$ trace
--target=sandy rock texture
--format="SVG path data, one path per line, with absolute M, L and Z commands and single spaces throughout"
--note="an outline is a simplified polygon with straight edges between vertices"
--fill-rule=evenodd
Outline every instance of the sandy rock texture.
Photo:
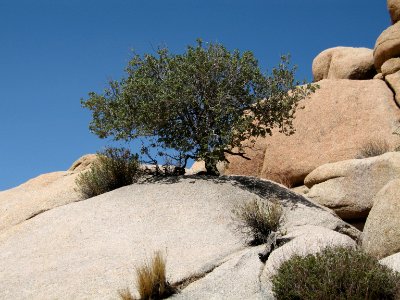
M 323 51 L 313 60 L 312 69 L 314 81 L 319 81 L 323 79 L 345 79 L 362 80 L 371 79 L 377 74 L 374 66 L 373 51 L 372 49 L 364 48 L 340 47 L 335 47 Z
M 400 152 L 390 152 L 379 156 L 361 159 L 356 159 L 343 161 L 322 165 L 310 173 L 305 179 L 305 185 L 310 188 L 307 197 L 324 206 L 331 208 L 343 219 L 355 219 L 366 218 L 373 205 L 373 200 L 376 194 L 389 182 L 394 179 L 400 178 Z
M 387 2 L 387 6 L 391 17 L 392 23 L 393 24 L 394 24 L 400 20 L 400 2 L 397 0 L 388 0 Z
M 391 87 L 395 94 L 395 99 L 398 105 L 400 106 L 400 71 L 396 71 L 398 72 L 385 76 L 385 80 L 390 87 Z
M 296 133 L 290 136 L 286 136 L 275 131 L 273 135 L 257 141 L 252 151 L 246 151 L 251 160 L 249 161 L 239 157 L 227 157 L 231 162 L 225 173 L 258 176 L 275 180 L 282 178 L 296 185 L 302 185 L 305 177 L 318 166 L 328 163 L 355 158 L 361 146 L 375 137 L 385 139 L 393 149 L 399 142 L 399 138 L 392 133 L 399 127 L 400 111 L 393 99 L 393 93 L 383 80 L 374 80 L 359 81 L 353 80 L 323 80 L 317 83 L 321 86 L 310 98 L 302 101 L 295 115 L 294 126 Z
M 374 62 L 376 70 L 380 72 L 383 63 L 392 58 L 400 57 L 400 23 L 397 23 L 385 29 L 382 33 L 378 38 L 375 44 L 374 51 Z
M 15 188 L 0 192 L 0 232 L 10 227 L 23 222 L 55 207 L 64 205 L 73 202 L 81 200 L 79 193 L 75 191 L 75 180 L 81 171 L 87 170 L 94 158 L 93 155 L 86 155 L 75 162 L 68 171 L 63 171 L 44 174 L 30 180 Z
M 400 183 L 400 179 L 395 179 L 390 182 L 381 189 L 374 199 L 374 204 L 368 216 L 363 233 L 362 248 L 368 253 L 380 259 L 391 255 L 400 252 Z
M 190 277 L 194 274 L 204 274 L 203 279 L 189 285 L 187 293 L 193 293 L 193 300 L 200 296 L 199 292 L 191 291 L 192 284 L 208 288 L 204 291 L 210 299 L 255 299 L 263 298 L 264 293 L 257 282 L 260 264 L 255 257 L 255 249 L 245 247 L 241 236 L 232 231 L 231 210 L 237 204 L 255 199 L 263 201 L 273 198 L 278 199 L 284 208 L 285 230 L 291 232 L 300 225 L 312 225 L 358 238 L 360 232 L 342 221 L 332 212 L 272 182 L 248 177 L 235 176 L 210 179 L 199 177 L 182 177 L 131 185 L 93 198 L 55 208 L 0 233 L 0 299 L 116 299 L 118 290 L 128 287 L 135 294 L 135 266 L 140 265 L 158 249 L 166 253 L 169 279 L 174 282 Z M 236 283 L 222 274 L 231 274 L 234 280 L 236 272 L 243 275 Z M 235 283 L 239 285 L 232 292 L 228 291 Z
M 383 63 L 382 68 L 381 66 L 382 75 L 385 76 L 395 73 L 400 70 L 400 58 L 392 58 Z

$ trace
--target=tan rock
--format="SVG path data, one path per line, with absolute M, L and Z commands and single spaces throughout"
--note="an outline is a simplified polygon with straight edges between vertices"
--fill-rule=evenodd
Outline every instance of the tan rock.
M 88 154 L 81 157 L 72 164 L 68 171 L 72 171 L 79 172 L 88 169 L 97 158 L 97 155 L 95 154 Z
M 374 52 L 374 62 L 376 70 L 379 72 L 383 63 L 392 58 L 400 57 L 400 23 L 396 23 L 385 30 L 382 33 L 378 38 L 375 45 Z
M 375 196 L 386 184 L 392 180 L 400 177 L 400 152 L 391 152 L 376 157 L 348 160 L 322 165 L 310 173 L 305 179 L 305 185 L 310 188 L 307 197 L 316 202 L 333 210 L 343 219 L 359 219 L 366 218 L 373 205 L 373 200 Z
M 188 175 L 195 174 L 202 172 L 206 172 L 205 163 L 204 161 L 195 161 L 187 173 Z M 225 171 L 226 165 L 226 163 L 221 161 L 217 163 L 217 169 L 220 173 L 220 175 L 223 175 Z
M 80 172 L 88 169 L 97 155 L 90 154 L 82 157 L 75 162 L 68 171 L 53 172 L 41 175 L 26 182 L 17 187 L 0 192 L 0 231 L 4 230 L 10 227 L 21 223 L 42 213 L 55 207 L 61 206 L 69 203 L 81 200 L 82 198 L 79 193 L 75 190 L 76 186 L 75 181 Z
M 373 54 L 373 50 L 365 48 L 339 47 L 335 47 L 326 50 L 322 52 L 313 60 L 312 69 L 314 81 L 319 81 L 323 79 L 350 79 L 359 80 L 372 79 L 376 73 L 374 66 Z
M 400 252 L 400 183 L 400 179 L 397 179 L 390 182 L 380 190 L 374 199 L 374 205 L 369 214 L 364 228 L 362 246 L 366 252 L 380 259 L 391 255 Z
M 0 299 L 118 299 L 118 290 L 128 287 L 135 294 L 135 267 L 143 264 L 155 251 L 160 250 L 166 255 L 168 279 L 173 283 L 196 274 L 206 276 L 198 285 L 209 288 L 202 299 L 267 299 L 260 294 L 257 269 L 262 267 L 254 250 L 243 245 L 240 234 L 232 231 L 231 211 L 235 205 L 256 199 L 264 202 L 273 197 L 281 203 L 285 212 L 285 227 L 288 233 L 298 230 L 298 224 L 314 225 L 320 233 L 329 232 L 331 237 L 352 241 L 350 237 L 337 233 L 351 228 L 330 211 L 272 182 L 246 177 L 223 177 L 209 179 L 193 177 L 176 177 L 173 183 L 169 179 L 140 184 L 133 184 L 90 199 L 58 207 L 0 233 Z M 313 238 L 311 231 L 307 231 L 310 244 Z M 319 234 L 314 239 L 316 243 L 325 234 Z M 224 295 L 218 287 L 228 288 Z M 199 291 L 192 298 L 198 299 Z M 218 276 L 230 276 L 225 279 Z
M 395 100 L 400 107 L 400 71 L 397 72 L 389 75 L 388 74 L 385 78 L 385 80 L 395 93 Z
M 269 136 L 264 139 L 258 139 L 254 149 L 246 153 L 251 159 L 250 161 L 237 157 L 227 157 L 231 162 L 225 174 L 239 174 L 257 176 L 268 178 L 278 175 L 282 175 L 289 179 L 293 185 L 302 185 L 305 176 L 319 166 L 328 163 L 355 158 L 361 146 L 373 137 L 378 137 L 387 141 L 392 148 L 398 145 L 400 139 L 392 133 L 399 127 L 400 111 L 393 99 L 393 94 L 385 82 L 378 80 L 361 81 L 349 80 L 324 80 L 318 83 L 321 87 L 308 99 L 302 101 L 297 111 L 293 123 L 297 133 L 288 137 L 274 130 L 273 136 Z
M 373 78 L 373 79 L 380 80 L 384 80 L 384 77 L 382 73 L 380 73 L 376 74 Z
M 382 75 L 385 76 L 395 73 L 400 70 L 400 58 L 392 58 L 383 63 L 382 68 L 381 66 Z
M 397 0 L 388 0 L 387 3 L 388 9 L 391 17 L 392 23 L 393 24 L 394 24 L 400 20 L 400 2 Z

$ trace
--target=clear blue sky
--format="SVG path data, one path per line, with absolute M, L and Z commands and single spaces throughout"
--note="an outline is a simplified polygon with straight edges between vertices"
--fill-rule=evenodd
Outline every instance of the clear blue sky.
M 141 54 L 150 52 L 160 44 L 166 45 L 174 52 L 183 52 L 187 44 L 193 44 L 198 36 L 206 41 L 221 42 L 230 49 L 252 50 L 264 69 L 271 69 L 279 60 L 281 54 L 291 53 L 293 62 L 299 66 L 298 78 L 311 80 L 311 64 L 314 57 L 323 50 L 335 46 L 358 46 L 373 48 L 376 38 L 390 23 L 385 0 L 248 0 L 244 1 L 200 0 L 137 1 L 119 0 L 0 0 L 0 190 L 10 188 L 42 173 L 67 169 L 77 158 L 86 153 L 94 153 L 106 145 L 108 141 L 100 140 L 88 131 L 90 112 L 80 108 L 80 98 L 86 98 L 89 91 L 101 92 L 109 79 L 119 79 L 123 74 L 123 70 L 130 57 L 132 49 Z

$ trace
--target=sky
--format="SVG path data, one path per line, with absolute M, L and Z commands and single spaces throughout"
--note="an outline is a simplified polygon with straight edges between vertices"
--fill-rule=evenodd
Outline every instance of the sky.
M 311 64 L 316 55 L 326 49 L 337 46 L 344 46 L 373 48 L 376 40 L 382 31 L 391 24 L 385 0 L 249 0 L 243 1 L 229 0 L 165 0 L 161 1 L 107 0 L 0 0 L 0 190 L 9 189 L 41 174 L 56 171 L 67 170 L 74 161 L 84 154 L 97 152 L 112 142 L 108 140 L 102 140 L 90 132 L 88 127 L 92 114 L 81 107 L 80 100 L 87 99 L 87 94 L 93 91 L 101 94 L 110 79 L 118 80 L 124 76 L 124 70 L 134 50 L 137 54 L 153 53 L 158 46 L 165 45 L 174 53 L 182 53 L 189 44 L 193 45 L 198 37 L 205 41 L 222 43 L 229 49 L 250 50 L 256 55 L 263 71 L 272 69 L 279 61 L 281 55 L 290 53 L 294 64 L 298 65 L 297 79 L 312 81 Z

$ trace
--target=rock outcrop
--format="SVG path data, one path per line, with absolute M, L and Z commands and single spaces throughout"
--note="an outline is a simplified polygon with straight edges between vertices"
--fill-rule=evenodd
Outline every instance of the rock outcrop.
M 399 138 L 392 133 L 399 127 L 400 112 L 393 98 L 393 94 L 384 81 L 376 80 L 357 81 L 353 80 L 323 80 L 317 83 L 321 86 L 310 98 L 302 101 L 295 115 L 294 126 L 296 133 L 288 137 L 275 131 L 273 135 L 258 140 L 253 150 L 247 151 L 250 161 L 239 157 L 228 157 L 230 163 L 224 174 L 240 174 L 257 176 L 274 179 L 281 176 L 295 185 L 301 185 L 305 177 L 318 166 L 328 163 L 355 158 L 361 146 L 375 137 L 386 140 L 392 149 L 399 144 Z
M 391 152 L 379 156 L 361 159 L 357 159 L 342 161 L 334 163 L 322 165 L 310 173 L 305 179 L 305 185 L 310 189 L 307 194 L 307 197 L 320 204 L 334 210 L 342 219 L 359 219 L 366 218 L 373 205 L 373 200 L 376 194 L 389 182 L 394 179 L 400 178 L 400 152 Z
M 380 260 L 380 263 L 387 266 L 388 267 L 395 271 L 400 273 L 400 252 L 384 258 Z
M 385 80 L 390 87 L 391 87 L 395 94 L 395 99 L 398 105 L 400 106 L 400 71 L 397 72 L 386 76 L 385 75 Z
M 319 81 L 323 79 L 345 79 L 362 80 L 371 79 L 377 74 L 374 66 L 373 51 L 372 49 L 363 48 L 341 47 L 334 47 L 326 50 L 320 53 L 314 60 L 312 66 L 312 70 L 314 78 L 314 81 Z
M 392 58 L 400 57 L 400 23 L 397 23 L 385 29 L 382 33 L 378 38 L 375 45 L 374 52 L 374 62 L 376 70 L 379 72 L 383 63 Z
M 66 171 L 55 172 L 41 175 L 22 184 L 15 188 L 0 192 L 0 231 L 25 221 L 55 207 L 78 201 L 82 199 L 78 192 L 75 191 L 75 180 L 81 171 L 83 171 L 90 167 L 95 155 L 85 155 L 78 160 Z
M 400 58 L 391 58 L 383 63 L 382 68 L 381 66 L 382 75 L 385 76 L 398 72 L 400 69 Z
M 400 19 L 400 2 L 397 0 L 388 0 L 387 2 L 387 6 L 391 17 L 392 23 L 393 24 L 397 23 Z
M 118 296 L 118 290 L 128 287 L 134 294 L 135 267 L 142 264 L 157 249 L 167 254 L 167 270 L 171 283 L 195 277 L 199 280 L 189 285 L 182 295 L 193 295 L 191 299 L 199 299 L 200 292 L 195 287 L 207 287 L 206 298 L 231 299 L 267 299 L 257 279 L 262 267 L 256 254 L 259 249 L 245 247 L 240 236 L 231 230 L 231 209 L 244 201 L 276 199 L 284 208 L 284 229 L 296 241 L 296 231 L 301 226 L 313 226 L 317 232 L 327 232 L 351 243 L 349 235 L 357 239 L 360 233 L 354 228 L 343 222 L 331 211 L 311 202 L 305 198 L 271 182 L 247 177 L 224 177 L 204 180 L 200 177 L 170 177 L 163 180 L 128 186 L 96 197 L 55 208 L 0 233 L 0 273 L 2 277 L 0 284 L 0 295 L 1 299 L 114 298 Z M 240 278 L 231 292 L 222 289 L 232 289 L 232 278 Z M 314 232 L 309 230 L 307 240 L 312 241 Z M 316 234 L 316 240 L 320 239 L 322 235 Z
M 368 216 L 363 233 L 362 248 L 368 253 L 380 259 L 391 255 L 400 252 L 400 183 L 400 179 L 396 179 L 391 181 L 381 189 L 374 199 L 374 204 Z

